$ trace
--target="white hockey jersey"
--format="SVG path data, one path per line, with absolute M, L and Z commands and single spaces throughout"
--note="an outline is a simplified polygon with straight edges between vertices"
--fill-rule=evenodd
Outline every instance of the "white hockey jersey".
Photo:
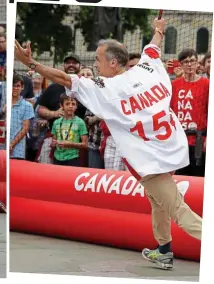
M 160 59 L 160 50 L 157 46 L 149 44 L 145 47 L 140 60 L 136 66 L 123 73 L 112 78 L 107 78 L 99 77 L 93 80 L 75 75 L 71 75 L 72 85 L 71 89 L 66 89 L 67 95 L 74 96 L 86 107 L 97 116 L 104 119 L 122 155 L 136 173 L 138 178 L 151 174 L 163 173 L 173 171 L 186 166 L 189 164 L 189 159 L 187 138 L 181 125 L 177 118 L 169 106 L 172 92 L 171 81 Z

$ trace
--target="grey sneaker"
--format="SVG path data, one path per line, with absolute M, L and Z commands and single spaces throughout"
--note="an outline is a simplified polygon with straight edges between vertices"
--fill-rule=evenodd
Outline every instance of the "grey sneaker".
M 171 252 L 169 252 L 165 254 L 161 254 L 159 250 L 159 249 L 152 250 L 145 248 L 142 252 L 142 256 L 147 260 L 151 262 L 156 263 L 156 265 L 160 268 L 165 270 L 172 269 L 173 267 L 173 253 Z

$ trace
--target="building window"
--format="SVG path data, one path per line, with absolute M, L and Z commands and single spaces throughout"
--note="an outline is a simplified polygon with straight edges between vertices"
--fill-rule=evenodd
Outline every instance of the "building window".
M 203 27 L 204 28 L 200 28 L 197 32 L 197 35 L 196 50 L 198 54 L 204 54 L 208 52 L 209 38 L 209 33 L 208 29 Z
M 165 54 L 176 54 L 177 38 L 177 30 L 173 27 L 169 27 L 166 29 L 165 36 Z

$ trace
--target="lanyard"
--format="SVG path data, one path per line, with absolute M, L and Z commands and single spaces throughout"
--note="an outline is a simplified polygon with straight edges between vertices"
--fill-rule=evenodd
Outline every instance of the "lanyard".
M 62 125 L 64 120 L 64 118 L 63 118 L 60 124 L 60 136 L 61 140 L 69 140 L 68 139 L 71 128 L 73 124 L 73 119 L 71 122 L 69 126 L 69 128 L 66 136 L 65 139 L 63 139 L 62 129 Z

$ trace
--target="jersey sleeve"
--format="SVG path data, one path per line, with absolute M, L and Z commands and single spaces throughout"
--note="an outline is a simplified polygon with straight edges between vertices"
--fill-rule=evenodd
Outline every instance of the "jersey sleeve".
M 161 59 L 161 51 L 159 47 L 154 44 L 149 44 L 145 46 L 141 55 L 141 58 L 138 64 L 137 65 L 143 64 L 146 65 L 150 66 L 155 69 L 155 70 L 167 84 L 171 86 L 171 81 L 166 69 Z
M 145 46 L 141 55 L 141 58 L 138 64 L 146 63 L 153 66 L 158 72 L 163 74 L 163 73 L 169 77 L 164 66 L 162 61 L 161 60 L 161 51 L 159 47 L 154 44 L 150 44 Z
M 65 87 L 66 93 L 69 97 L 70 96 L 74 97 L 95 115 L 99 117 L 99 118 L 103 118 L 102 113 L 104 104 L 107 102 L 106 95 L 102 89 L 104 85 L 105 87 L 104 79 L 100 79 L 99 82 L 99 87 L 96 85 L 95 80 L 83 77 L 80 77 L 76 75 L 70 75 L 72 84 L 70 89 L 66 88 Z
M 150 44 L 145 46 L 141 55 L 140 63 L 144 62 L 142 61 L 147 61 L 152 62 L 158 64 L 162 64 L 162 62 L 160 58 L 161 58 L 161 51 L 159 47 L 153 44 Z

